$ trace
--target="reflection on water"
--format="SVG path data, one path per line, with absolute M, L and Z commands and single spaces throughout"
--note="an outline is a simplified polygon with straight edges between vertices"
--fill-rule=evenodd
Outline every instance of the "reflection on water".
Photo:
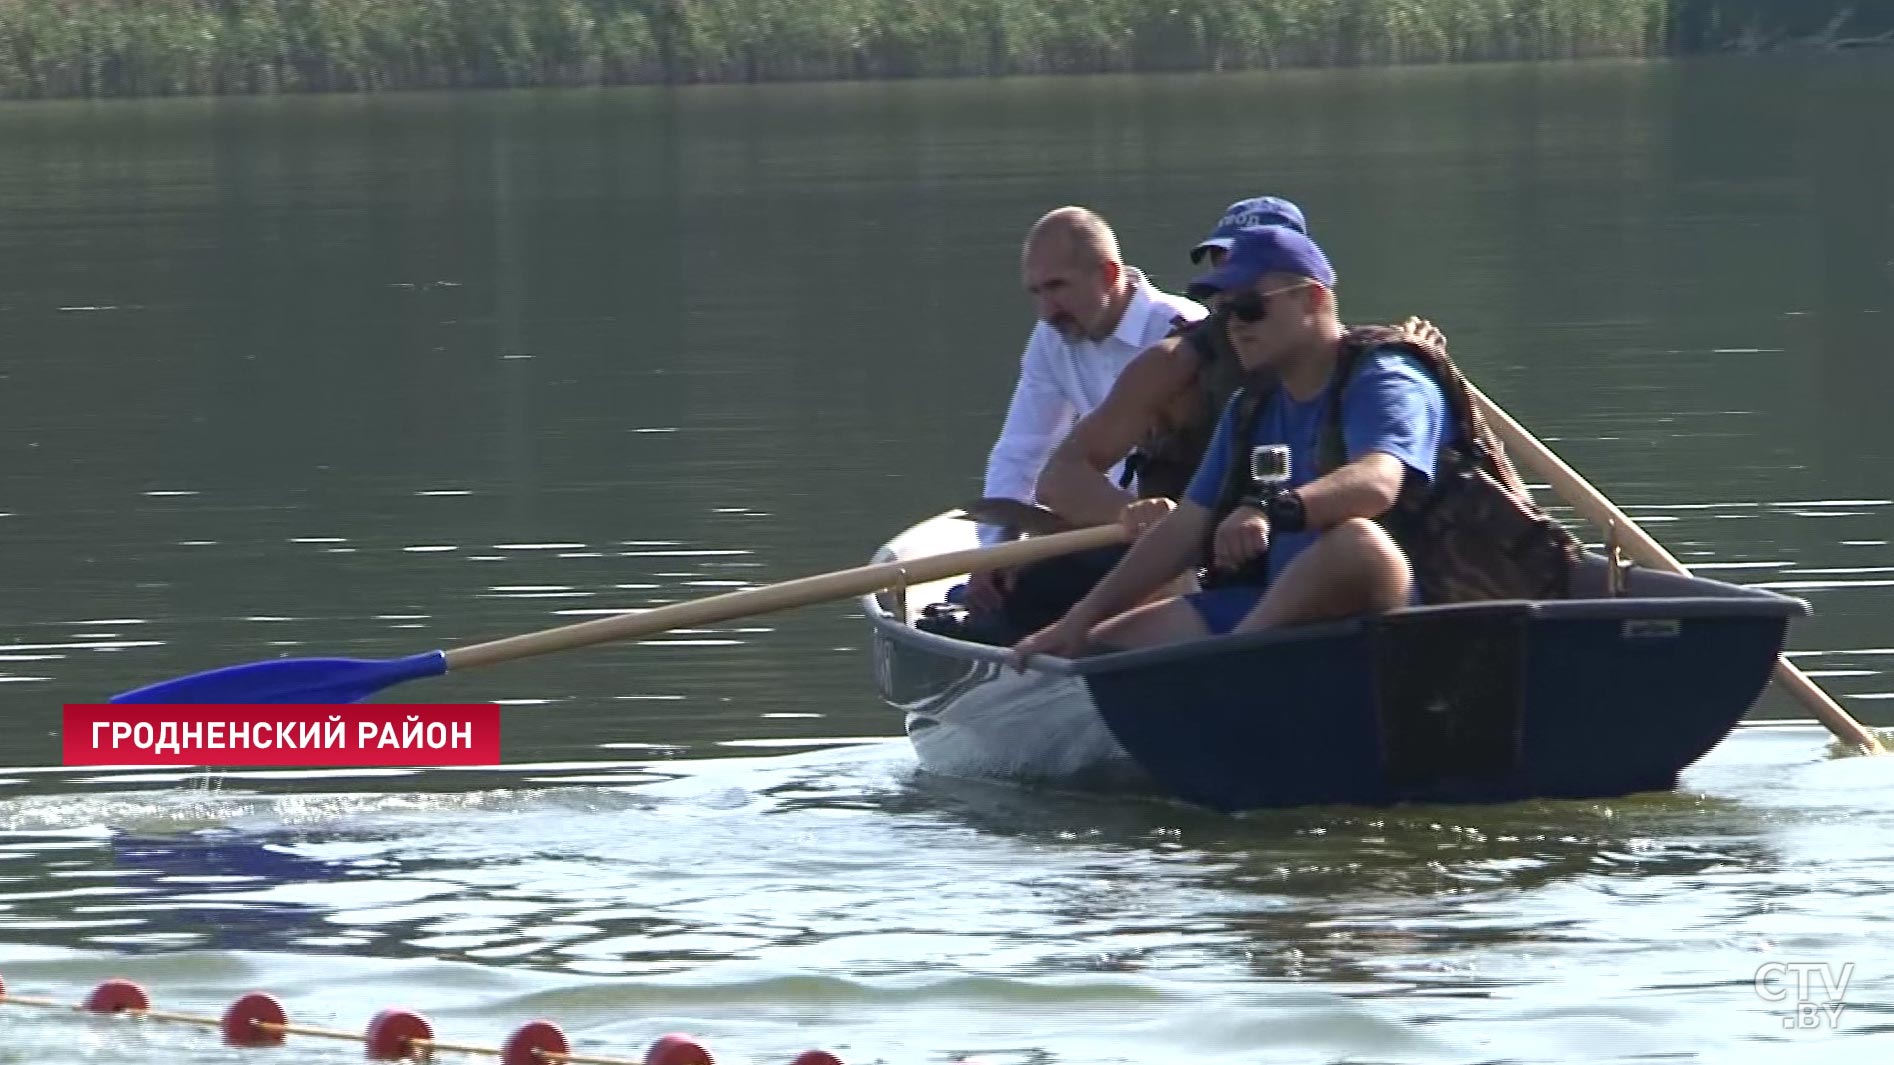
M 1874 760 L 1823 761 L 1815 732 L 1747 729 L 1689 774 L 1680 792 L 1612 801 L 1389 810 L 1315 809 L 1224 818 L 1165 803 L 1031 792 L 917 773 L 898 741 L 787 755 L 624 766 L 620 783 L 524 786 L 518 779 L 453 791 L 263 793 L 242 782 L 71 799 L 21 797 L 0 804 L 1 930 L 0 964 L 12 981 L 81 982 L 96 971 L 32 949 L 67 944 L 114 952 L 114 970 L 178 978 L 180 958 L 249 958 L 298 991 L 329 965 L 504 966 L 488 997 L 509 1016 L 591 1017 L 603 1004 L 637 1002 L 627 1041 L 649 1040 L 653 1015 L 783 1048 L 778 1021 L 819 1018 L 887 1060 L 938 1054 L 955 1030 L 1039 1060 L 1091 1061 L 1094 1044 L 1171 1035 L 1179 1052 L 1221 1061 L 1292 1060 L 1315 1044 L 1362 1056 L 1389 1039 L 1393 1061 L 1459 1045 L 1512 1020 L 1567 1033 L 1603 1022 L 1622 1061 L 1660 1047 L 1755 1046 L 1775 1020 L 1759 1000 L 1732 1021 L 1730 988 L 1771 958 L 1834 957 L 1865 930 L 1832 910 L 1855 906 L 1850 869 L 1875 870 L 1894 817 L 1856 818 L 1836 837 L 1826 795 L 1888 795 L 1894 783 Z M 360 969 L 361 986 L 416 1001 L 416 969 Z M 1041 1010 L 1088 1013 L 1087 1025 L 1039 1020 Z M 1888 983 L 1864 971 L 1855 987 L 1864 1002 Z
M 1741 803 L 1687 794 L 1644 796 L 1609 804 L 1518 804 L 1488 809 L 1310 810 L 1224 818 L 1172 804 L 1041 794 L 911 772 L 897 743 L 858 748 L 867 759 L 775 765 L 684 792 L 653 785 L 270 797 L 235 791 L 128 793 L 84 803 L 23 799 L 3 807 L 13 877 L 70 886 L 1 895 L 12 931 L 62 932 L 127 950 L 211 949 L 405 953 L 612 971 L 669 971 L 690 961 L 754 959 L 807 943 L 883 937 L 894 926 L 915 937 L 992 935 L 933 960 L 991 972 L 996 951 L 1017 960 L 1002 971 L 1141 967 L 1160 944 L 1164 965 L 1291 965 L 1301 977 L 1359 978 L 1355 967 L 1384 950 L 1392 922 L 1416 952 L 1437 934 L 1439 950 L 1559 935 L 1530 916 L 1467 929 L 1468 907 L 1582 878 L 1608 894 L 1619 879 L 1661 894 L 1663 879 L 1734 870 L 1759 878 L 1774 871 L 1756 816 Z M 885 898 L 861 898 L 863 879 L 901 884 Z M 753 848 L 785 834 L 797 847 L 759 857 Z M 973 860 L 930 862 L 935 850 Z M 1087 951 L 1065 958 L 1068 943 L 1082 940 Z

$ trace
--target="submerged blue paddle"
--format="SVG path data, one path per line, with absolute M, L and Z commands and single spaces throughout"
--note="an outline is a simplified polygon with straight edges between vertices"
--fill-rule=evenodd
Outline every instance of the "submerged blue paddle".
M 682 627 L 725 621 L 989 569 L 1005 568 L 1125 540 L 1124 529 L 1116 523 L 902 561 L 883 562 L 641 611 L 635 611 L 444 651 L 432 651 L 395 659 L 303 658 L 279 659 L 225 667 L 153 684 L 113 697 L 112 703 L 225 704 L 349 704 L 405 681 L 611 641 L 647 636 Z

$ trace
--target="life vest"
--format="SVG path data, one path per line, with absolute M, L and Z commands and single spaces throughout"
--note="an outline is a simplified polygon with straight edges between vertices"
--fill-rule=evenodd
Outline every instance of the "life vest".
M 1317 431 L 1316 477 L 1321 477 L 1347 463 L 1341 413 L 1344 394 L 1363 356 L 1377 349 L 1394 349 L 1413 358 L 1441 389 L 1447 404 L 1447 423 L 1431 483 L 1410 479 L 1392 508 L 1375 519 L 1408 556 L 1423 603 L 1443 603 L 1507 598 L 1538 599 L 1567 597 L 1574 568 L 1582 557 L 1582 544 L 1572 533 L 1538 507 L 1473 400 L 1465 378 L 1445 351 L 1383 325 L 1350 329 L 1341 340 L 1331 388 Z M 1226 473 L 1213 517 L 1212 532 L 1252 489 L 1249 480 L 1249 449 L 1257 419 L 1278 385 L 1268 381 L 1241 389 L 1231 400 L 1236 406 Z M 1261 583 L 1267 558 L 1257 558 L 1239 574 L 1212 575 L 1212 583 Z M 1207 566 L 1213 556 L 1207 536 L 1204 559 Z

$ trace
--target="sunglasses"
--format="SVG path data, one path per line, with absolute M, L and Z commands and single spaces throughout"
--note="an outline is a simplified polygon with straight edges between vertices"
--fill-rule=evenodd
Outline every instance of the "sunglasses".
M 1263 320 L 1267 313 L 1267 299 L 1272 296 L 1307 287 L 1313 282 L 1303 281 L 1285 287 L 1259 292 L 1252 288 L 1247 288 L 1235 295 L 1225 298 L 1222 305 L 1231 316 L 1245 323 L 1253 324 Z

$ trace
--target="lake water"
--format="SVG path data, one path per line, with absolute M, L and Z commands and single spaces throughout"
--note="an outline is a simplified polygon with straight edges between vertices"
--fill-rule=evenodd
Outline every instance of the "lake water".
M 277 993 L 295 1021 L 357 1030 L 384 1005 L 422 1010 L 443 1039 L 493 1045 L 530 1018 L 554 1019 L 585 1053 L 634 1058 L 662 1031 L 696 1031 L 724 1062 L 781 1062 L 814 1045 L 856 1062 L 1546 1062 L 1878 1060 L 1893 1048 L 1894 956 L 1882 900 L 1894 886 L 1894 760 L 1833 757 L 1827 734 L 1774 694 L 1671 795 L 1474 809 L 1310 810 L 1227 819 L 1163 805 L 1040 795 L 922 775 L 871 682 L 863 623 L 849 601 L 494 667 L 400 688 L 400 699 L 503 702 L 506 766 L 491 770 L 198 773 L 61 768 L 59 708 L 174 675 L 287 653 L 397 656 L 851 566 L 900 528 L 975 494 L 1031 319 L 1015 269 L 1023 229 L 1052 205 L 1087 203 L 1115 223 L 1130 261 L 1174 289 L 1190 276 L 1186 253 L 1231 199 L 1269 191 L 1297 199 L 1337 265 L 1348 319 L 1433 318 L 1472 378 L 1693 567 L 1806 597 L 1816 612 L 1792 631 L 1795 659 L 1862 721 L 1894 726 L 1894 437 L 1887 430 L 1894 281 L 1894 60 L 1854 56 L 1166 77 L 50 104 L 0 107 L 0 974 L 10 992 L 75 1001 L 108 975 L 145 982 L 160 1007 L 212 1014 L 252 987 Z M 0 1007 L 0 1061 L 187 1062 L 249 1058 L 195 1029 Z M 1798 1029 L 1795 971 L 1847 979 L 1802 1001 L 1845 1008 Z M 297 1060 L 357 1060 L 355 1045 L 295 1039 Z

